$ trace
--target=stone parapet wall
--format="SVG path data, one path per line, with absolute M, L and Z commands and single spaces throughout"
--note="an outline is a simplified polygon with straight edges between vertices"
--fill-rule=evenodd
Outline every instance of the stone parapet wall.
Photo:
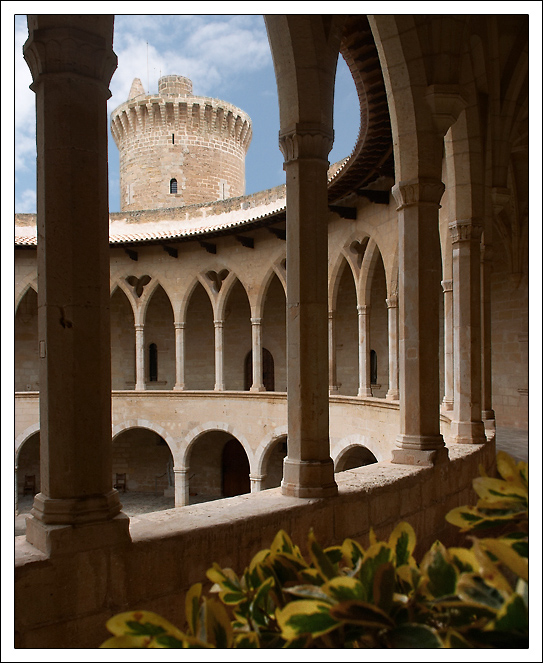
M 339 492 L 335 498 L 303 499 L 282 496 L 279 488 L 194 506 L 158 512 L 133 519 L 130 528 L 132 542 L 124 548 L 100 549 L 49 559 L 26 542 L 24 535 L 16 538 L 15 603 L 16 648 L 95 648 L 108 637 L 104 622 L 114 614 L 130 609 L 151 609 L 182 627 L 185 593 L 193 583 L 205 580 L 205 571 L 215 562 L 241 572 L 256 552 L 269 546 L 276 532 L 283 527 L 304 550 L 309 529 L 313 528 L 318 541 L 324 546 L 340 543 L 346 537 L 355 538 L 367 547 L 369 530 L 372 526 L 378 538 L 386 538 L 399 520 L 407 520 L 417 531 L 416 557 L 420 557 L 436 538 L 451 546 L 457 530 L 446 524 L 443 517 L 451 508 L 475 501 L 471 480 L 479 474 L 479 463 L 492 473 L 495 463 L 494 443 L 483 445 L 456 445 L 449 448 L 450 462 L 430 468 L 381 463 L 336 474 Z

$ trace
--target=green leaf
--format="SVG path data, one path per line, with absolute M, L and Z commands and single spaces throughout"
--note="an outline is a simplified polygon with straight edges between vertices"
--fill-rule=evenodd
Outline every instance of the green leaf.
M 324 634 L 334 629 L 339 625 L 338 621 L 331 617 L 330 612 L 330 605 L 322 601 L 310 600 L 301 600 L 288 603 L 286 607 L 276 612 L 276 618 L 281 630 L 281 634 L 284 639 L 288 641 L 293 640 L 304 635 L 310 635 L 315 638 Z
M 147 648 L 151 638 L 147 636 L 125 635 L 118 635 L 110 638 L 101 644 L 99 648 Z
M 338 565 L 342 561 L 343 557 L 343 552 L 341 546 L 332 546 L 325 549 L 324 552 L 331 564 L 333 564 L 336 569 Z
M 471 648 L 469 642 L 458 632 L 453 629 L 448 629 L 445 635 L 444 642 L 444 647 L 449 648 Z
M 355 568 L 358 562 L 362 560 L 364 556 L 364 551 L 362 547 L 355 541 L 348 538 L 343 541 L 343 543 L 341 547 L 343 555 L 344 560 L 351 568 Z
M 324 590 L 324 586 L 310 585 L 299 585 L 287 588 L 283 590 L 286 593 L 300 598 L 325 601 L 331 604 L 334 602 L 331 596 Z
M 510 631 L 527 632 L 529 624 L 527 608 L 521 596 L 517 595 L 513 595 L 502 607 L 496 616 L 495 625 L 496 630 L 505 631 Z
M 361 601 L 345 601 L 330 608 L 330 614 L 333 618 L 346 623 L 374 628 L 390 628 L 394 626 L 393 620 L 382 610 L 373 604 Z
M 421 624 L 410 624 L 396 627 L 386 634 L 386 639 L 391 648 L 441 648 L 443 644 L 435 630 L 428 626 Z
M 381 565 L 390 561 L 392 557 L 392 551 L 388 544 L 381 542 L 374 543 L 366 550 L 358 577 L 366 593 L 365 600 L 371 601 L 373 598 L 373 591 L 374 579 L 376 571 Z
M 254 632 L 247 632 L 234 635 L 233 648 L 259 648 L 260 644 L 258 634 Z
M 153 624 L 148 622 L 142 623 L 135 621 L 127 621 L 126 623 L 127 627 L 131 630 L 133 634 L 142 636 L 146 635 L 151 636 L 156 636 L 162 634 L 166 632 L 162 626 Z
M 391 561 L 387 563 L 383 564 L 377 569 L 374 577 L 373 598 L 376 605 L 377 605 L 386 612 L 388 612 L 392 606 L 395 587 L 395 568 Z
M 229 648 L 231 644 L 233 635 L 231 623 L 224 606 L 220 603 L 213 599 L 207 599 L 205 602 L 205 635 L 204 642 L 214 645 L 218 648 Z
M 389 545 L 394 552 L 397 567 L 407 564 L 411 561 L 412 556 L 416 543 L 416 536 L 413 528 L 408 522 L 401 522 L 396 527 L 391 534 L 389 538 Z
M 365 594 L 364 589 L 360 581 L 354 578 L 346 576 L 338 576 L 327 582 L 320 589 L 337 601 L 354 600 L 363 600 Z
M 312 529 L 309 534 L 308 541 L 309 552 L 314 565 L 319 572 L 327 579 L 333 578 L 336 574 L 336 572 L 332 564 L 316 540 Z
M 184 648 L 187 643 L 170 635 L 161 635 L 156 637 L 150 648 Z
M 490 586 L 480 577 L 474 574 L 463 574 L 460 578 L 457 584 L 457 593 L 459 598 L 469 603 L 479 604 L 487 607 L 495 611 L 499 611 L 505 601 L 502 595 L 495 587 Z
M 457 576 L 457 572 L 454 566 L 450 562 L 448 553 L 445 547 L 437 540 L 422 560 L 421 571 L 428 576 L 427 588 L 431 595 L 436 598 L 454 595 L 456 590 Z
M 198 620 L 199 606 L 202 589 L 202 583 L 196 583 L 188 590 L 185 600 L 185 611 L 189 634 L 194 635 L 198 632 Z

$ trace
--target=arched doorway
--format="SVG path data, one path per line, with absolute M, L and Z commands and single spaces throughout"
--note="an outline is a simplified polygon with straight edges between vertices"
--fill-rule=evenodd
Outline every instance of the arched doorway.
M 287 455 L 287 436 L 285 435 L 278 438 L 267 452 L 263 466 L 263 472 L 265 475 L 263 482 L 262 489 L 267 489 L 280 487 L 283 476 L 283 463 L 284 459 Z
M 249 463 L 245 451 L 239 441 L 232 437 L 224 446 L 222 453 L 222 496 L 227 497 L 248 493 L 250 492 Z

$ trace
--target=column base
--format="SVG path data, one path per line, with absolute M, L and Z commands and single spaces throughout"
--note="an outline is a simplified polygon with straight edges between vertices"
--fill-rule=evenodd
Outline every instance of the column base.
M 307 498 L 326 497 L 337 495 L 338 488 L 334 478 L 334 464 L 331 458 L 321 461 L 308 461 L 294 460 L 287 457 L 284 461 L 283 479 L 281 483 L 282 494 L 288 496 Z
M 27 518 L 26 525 L 26 538 L 28 542 L 49 556 L 71 554 L 86 551 L 124 545 L 131 542 L 129 530 L 129 519 L 126 514 L 121 513 L 110 520 L 78 525 L 54 525 L 43 523 L 34 516 Z
M 174 391 L 183 391 L 186 389 L 184 384 L 176 384 L 173 388 Z
M 399 391 L 397 390 L 389 390 L 386 395 L 386 400 L 391 400 L 395 401 L 399 400 Z
M 441 412 L 444 413 L 452 411 L 454 408 L 454 401 L 445 399 L 443 399 L 441 407 Z
M 487 440 L 485 433 L 485 429 L 482 421 L 476 422 L 466 422 L 452 421 L 451 423 L 449 439 L 451 443 L 460 444 L 484 444 Z
M 495 412 L 492 410 L 482 410 L 482 419 L 484 427 L 487 440 L 488 441 L 495 439 L 496 433 L 496 427 Z
M 371 388 L 367 388 L 363 389 L 360 389 L 358 392 L 357 396 L 360 397 L 372 397 L 372 392 Z
M 433 466 L 448 462 L 449 456 L 447 448 L 444 447 L 432 450 L 410 449 L 397 449 L 393 450 L 393 457 L 391 462 L 397 464 L 402 464 L 420 466 Z
M 254 385 L 250 387 L 249 391 L 252 392 L 262 392 L 266 391 L 266 388 L 262 385 Z

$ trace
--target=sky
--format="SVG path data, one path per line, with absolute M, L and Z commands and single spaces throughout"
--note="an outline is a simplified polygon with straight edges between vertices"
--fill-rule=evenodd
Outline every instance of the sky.
M 157 93 L 159 76 L 175 74 L 190 78 L 193 83 L 193 95 L 219 98 L 238 107 L 252 117 L 253 137 L 246 158 L 246 195 L 282 184 L 285 180 L 283 157 L 278 146 L 279 118 L 276 81 L 263 15 L 115 15 L 113 48 L 118 58 L 118 65 L 110 84 L 111 97 L 108 103 L 108 117 L 117 106 L 126 102 L 133 79 L 139 77 L 147 93 Z M 32 81 L 30 71 L 22 55 L 22 47 L 28 35 L 26 15 L 14 15 L 15 79 L 14 126 L 15 151 L 14 212 L 36 212 L 35 94 L 28 88 Z M 340 55 L 336 81 L 336 95 L 343 101 L 335 109 L 335 145 L 328 158 L 332 164 L 348 155 L 354 147 L 359 129 L 359 109 L 355 86 L 347 66 Z M 118 151 L 109 129 L 109 199 L 111 213 L 120 211 Z

